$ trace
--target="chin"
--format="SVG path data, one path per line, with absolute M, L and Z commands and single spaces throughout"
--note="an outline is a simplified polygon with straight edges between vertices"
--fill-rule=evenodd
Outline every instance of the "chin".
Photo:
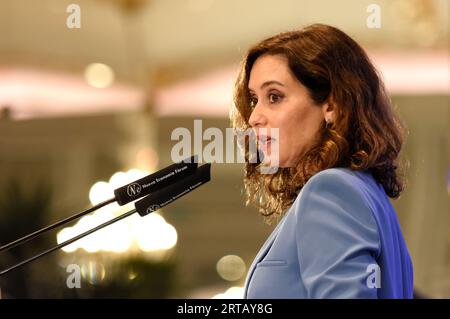
M 277 166 L 281 168 L 286 168 L 290 167 L 288 162 L 284 160 L 284 162 L 281 158 L 280 161 L 279 161 Z
M 280 156 L 279 160 L 276 166 L 280 168 L 286 168 L 295 167 L 296 165 L 296 163 L 294 161 L 290 160 L 287 158 Z M 267 165 L 271 166 L 276 162 L 272 160 L 272 159 L 270 151 L 268 153 L 264 152 L 263 151 L 264 156 L 263 163 L 267 164 Z
M 281 168 L 291 168 L 296 167 L 296 162 L 291 160 L 285 159 L 280 158 L 280 161 L 278 166 Z

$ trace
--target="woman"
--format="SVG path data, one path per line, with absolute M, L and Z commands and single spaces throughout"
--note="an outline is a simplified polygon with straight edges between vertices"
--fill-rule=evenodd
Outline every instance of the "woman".
M 247 150 L 244 182 L 248 202 L 254 202 L 268 221 L 278 219 L 279 223 L 259 252 L 249 270 L 245 286 L 245 298 L 413 298 L 413 272 L 411 260 L 394 210 L 388 197 L 397 198 L 404 188 L 396 163 L 404 138 L 404 129 L 393 110 L 380 77 L 364 51 L 358 44 L 343 32 L 331 26 L 315 24 L 298 31 L 283 33 L 267 39 L 251 48 L 245 57 L 236 85 L 232 120 L 235 128 L 252 128 L 258 136 L 258 144 L 264 155 L 264 162 L 250 163 Z M 274 174 L 262 174 L 259 167 L 271 163 L 276 154 L 279 168 Z M 271 138 L 270 134 L 259 134 L 263 129 L 268 131 L 279 128 L 278 139 Z M 272 155 L 270 146 L 279 142 L 279 152 Z

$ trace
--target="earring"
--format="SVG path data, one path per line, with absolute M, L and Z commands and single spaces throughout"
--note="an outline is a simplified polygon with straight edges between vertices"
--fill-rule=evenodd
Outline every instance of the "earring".
M 326 128 L 328 129 L 330 127 L 332 123 L 329 119 L 325 119 L 326 124 L 325 127 Z

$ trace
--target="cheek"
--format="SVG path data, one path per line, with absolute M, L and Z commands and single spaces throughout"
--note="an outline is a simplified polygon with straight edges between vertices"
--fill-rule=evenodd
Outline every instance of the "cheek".
M 287 112 L 281 115 L 279 119 L 280 137 L 291 141 L 292 142 L 299 139 L 304 138 L 307 130 L 308 123 L 307 118 L 305 118 L 300 110 L 295 110 L 297 111 Z
M 286 112 L 279 117 L 279 123 L 281 143 L 286 144 L 286 150 L 296 152 L 300 151 L 312 142 L 316 136 L 319 126 L 321 118 L 321 109 L 313 105 L 311 106 L 299 106 L 293 109 L 289 112 Z

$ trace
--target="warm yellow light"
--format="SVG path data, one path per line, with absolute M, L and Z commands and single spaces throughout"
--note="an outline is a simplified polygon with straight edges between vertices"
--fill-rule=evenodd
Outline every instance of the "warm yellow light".
M 90 253 L 94 253 L 102 251 L 122 253 L 134 248 L 147 252 L 153 252 L 155 257 L 162 256 L 161 253 L 174 247 L 177 241 L 177 234 L 176 230 L 173 226 L 166 222 L 162 216 L 156 213 L 153 213 L 145 217 L 141 217 L 136 214 L 91 234 L 63 248 L 64 252 L 73 252 L 80 248 Z M 68 227 L 61 230 L 57 235 L 57 242 L 60 243 L 76 236 L 108 221 L 132 209 L 132 203 L 121 207 L 116 204 L 111 204 L 98 210 L 91 215 L 82 217 L 73 227 Z M 95 183 L 90 189 L 89 196 L 92 204 L 95 205 L 114 196 L 113 191 L 114 189 L 141 178 L 147 175 L 145 171 L 134 169 L 124 172 L 118 172 L 112 175 L 108 183 L 103 181 Z
M 128 181 L 127 181 L 128 183 L 142 178 L 149 174 L 148 173 L 144 171 L 136 169 L 130 169 L 130 170 L 126 172 L 126 174 Z
M 106 273 L 105 268 L 102 264 L 94 261 L 91 261 L 81 266 L 81 273 L 82 277 L 90 283 L 95 285 L 102 281 L 105 277 Z
M 141 250 L 149 252 L 149 251 L 168 250 L 175 246 L 177 241 L 177 233 L 174 227 L 166 222 L 164 218 L 158 214 L 154 213 L 146 216 L 138 223 L 134 224 L 134 232 L 136 241 L 138 246 Z
M 128 275 L 129 280 L 134 280 L 138 275 L 138 274 L 134 272 L 130 272 Z
M 109 183 L 113 189 L 115 189 L 125 185 L 126 184 L 127 184 L 128 179 L 126 173 L 122 172 L 118 172 L 114 174 L 113 174 L 109 181 Z
M 92 63 L 87 66 L 85 70 L 84 75 L 86 82 L 90 85 L 96 88 L 105 88 L 110 86 L 114 81 L 114 73 L 111 67 L 105 64 L 101 63 Z
M 57 243 L 59 244 L 67 240 L 71 239 L 74 235 L 72 232 L 72 228 L 68 227 L 70 228 L 65 228 L 58 232 L 57 235 Z M 63 251 L 69 253 L 76 251 L 77 247 L 77 245 L 76 243 L 72 243 L 72 244 L 66 246 L 62 248 Z
M 244 275 L 246 268 L 245 264 L 241 257 L 234 255 L 226 255 L 221 258 L 217 263 L 216 268 L 218 273 L 220 277 L 228 281 L 233 281 L 238 280 Z
M 107 183 L 102 181 L 95 183 L 91 188 L 89 192 L 89 198 L 92 205 L 96 205 L 100 203 L 113 197 L 114 197 L 113 190 L 111 186 Z
M 244 295 L 244 288 L 242 287 L 232 287 L 228 289 L 223 293 L 218 294 L 212 297 L 212 299 L 242 299 Z

